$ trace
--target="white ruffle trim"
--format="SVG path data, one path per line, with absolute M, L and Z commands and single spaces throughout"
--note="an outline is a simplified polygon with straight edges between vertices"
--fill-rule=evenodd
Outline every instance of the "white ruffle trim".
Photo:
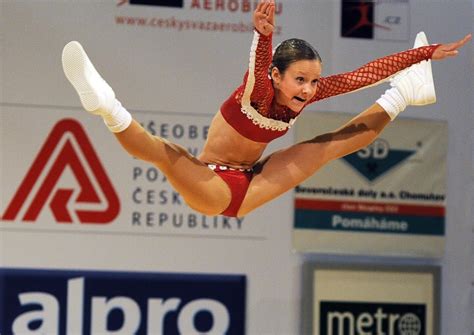
M 290 119 L 289 123 L 282 121 L 271 119 L 266 117 L 259 114 L 257 110 L 251 106 L 241 106 L 241 112 L 245 114 L 247 118 L 251 120 L 253 124 L 257 125 L 261 128 L 274 131 L 284 131 L 288 129 L 293 125 L 297 118 Z

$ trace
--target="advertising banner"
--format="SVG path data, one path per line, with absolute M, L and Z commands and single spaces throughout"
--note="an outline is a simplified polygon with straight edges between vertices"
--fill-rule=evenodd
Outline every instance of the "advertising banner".
M 7 334 L 112 334 L 195 334 L 199 333 L 220 334 L 245 334 L 245 325 L 246 278 L 242 275 L 220 275 L 157 273 L 142 273 L 102 271 L 76 271 L 25 269 L 0 269 L 0 334 Z
M 303 333 L 325 335 L 362 334 L 429 335 L 439 334 L 439 272 L 439 268 L 433 267 L 367 266 L 328 265 L 307 263 L 304 267 L 304 293 Z
M 444 252 L 446 180 L 447 126 L 445 122 L 405 119 L 401 118 L 387 126 L 379 137 L 367 147 L 328 164 L 313 176 L 296 187 L 294 231 L 294 248 L 299 251 L 310 251 L 342 253 L 400 255 L 439 257 Z M 338 128 L 350 120 L 351 116 L 346 114 L 317 112 L 302 115 L 303 122 L 299 122 L 296 126 L 297 141 L 302 141 Z
M 234 218 L 222 216 L 211 217 L 200 214 L 188 207 L 181 197 L 171 186 L 162 172 L 151 164 L 137 160 L 127 154 L 104 125 L 102 120 L 83 111 L 59 108 L 45 108 L 33 106 L 4 106 L 1 119 L 9 127 L 2 127 L 2 158 L 6 164 L 2 163 L 1 214 L 0 229 L 29 231 L 34 230 L 72 232 L 82 231 L 98 233 L 207 237 L 211 236 L 228 238 L 261 239 L 267 233 L 265 225 L 245 225 L 246 218 Z M 211 116 L 136 112 L 134 116 L 150 132 L 182 146 L 193 154 L 198 154 L 206 139 Z M 27 129 L 36 129 L 27 135 Z

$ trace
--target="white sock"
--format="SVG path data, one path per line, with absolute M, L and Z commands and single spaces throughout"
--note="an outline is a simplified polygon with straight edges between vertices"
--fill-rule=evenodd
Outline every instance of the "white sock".
M 386 92 L 376 101 L 387 113 L 390 117 L 392 121 L 395 119 L 400 112 L 404 111 L 407 106 L 407 104 L 404 98 L 397 88 L 398 87 L 393 87 L 386 90 Z
M 116 133 L 124 131 L 130 125 L 132 121 L 132 117 L 130 113 L 125 109 L 117 99 L 115 99 L 114 105 L 112 109 L 109 113 L 102 115 L 104 121 L 106 125 L 111 132 Z

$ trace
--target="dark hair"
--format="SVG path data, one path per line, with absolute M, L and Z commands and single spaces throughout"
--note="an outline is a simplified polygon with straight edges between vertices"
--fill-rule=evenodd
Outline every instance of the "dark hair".
M 283 74 L 290 65 L 295 62 L 301 60 L 314 60 L 322 62 L 321 58 L 318 52 L 307 42 L 303 40 L 295 38 L 291 38 L 293 39 L 288 39 L 282 42 L 277 46 L 273 55 L 272 63 L 269 70 L 270 72 L 273 67 L 275 67 Z

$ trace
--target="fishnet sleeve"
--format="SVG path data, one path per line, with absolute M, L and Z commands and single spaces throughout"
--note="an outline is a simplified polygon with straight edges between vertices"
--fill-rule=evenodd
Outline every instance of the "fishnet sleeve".
M 272 34 L 266 36 L 255 31 L 250 53 L 249 64 L 249 68 L 244 77 L 244 82 L 240 89 L 240 102 L 244 108 L 249 107 L 255 108 L 261 115 L 267 115 L 273 98 L 273 88 L 272 83 L 268 76 L 268 72 L 272 61 Z
M 431 59 L 433 53 L 439 45 L 431 45 L 409 50 L 377 59 L 351 72 L 329 76 L 320 79 L 315 96 L 311 99 L 310 103 L 330 97 L 354 91 L 368 86 L 372 86 L 406 68 L 421 61 Z

